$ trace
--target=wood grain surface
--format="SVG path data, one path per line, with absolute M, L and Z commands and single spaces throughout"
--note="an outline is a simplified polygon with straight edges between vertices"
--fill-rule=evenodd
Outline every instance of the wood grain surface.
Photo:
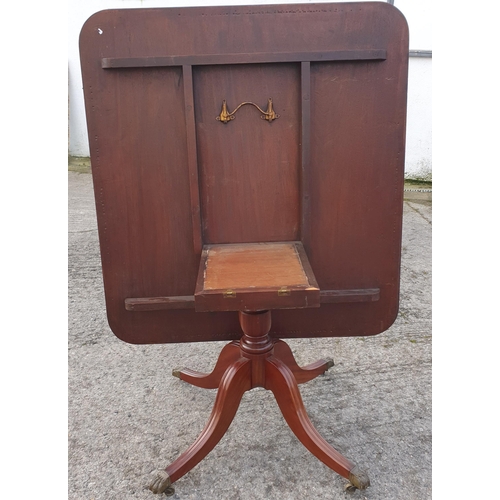
M 320 289 L 332 291 L 318 308 L 275 310 L 271 335 L 282 338 L 369 335 L 380 333 L 391 325 L 398 312 L 408 58 L 408 27 L 399 10 L 383 2 L 106 10 L 93 15 L 83 26 L 79 42 L 108 321 L 115 335 L 130 343 L 162 343 L 237 339 L 241 335 L 236 312 L 196 312 L 192 306 L 203 245 L 212 244 L 301 241 Z M 225 99 L 231 111 L 248 100 L 264 109 L 270 97 L 279 118 L 268 123 L 254 106 L 244 105 L 228 124 L 216 120 Z

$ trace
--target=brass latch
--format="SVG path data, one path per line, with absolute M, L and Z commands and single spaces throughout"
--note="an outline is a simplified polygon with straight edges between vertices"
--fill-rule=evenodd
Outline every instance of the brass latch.
M 291 292 L 285 285 L 278 290 L 278 296 L 288 296 L 292 293 Z
M 234 111 L 230 112 L 228 110 L 226 100 L 222 100 L 222 106 L 221 113 L 215 119 L 225 124 L 234 119 L 235 118 L 235 114 L 242 106 L 247 104 L 251 105 L 255 107 L 262 113 L 261 118 L 271 122 L 280 116 L 274 112 L 272 98 L 268 99 L 267 111 L 262 110 L 258 105 L 252 102 L 244 102 L 240 104 L 236 107 Z
M 235 298 L 236 296 L 236 292 L 230 289 L 229 289 L 223 292 L 223 298 Z

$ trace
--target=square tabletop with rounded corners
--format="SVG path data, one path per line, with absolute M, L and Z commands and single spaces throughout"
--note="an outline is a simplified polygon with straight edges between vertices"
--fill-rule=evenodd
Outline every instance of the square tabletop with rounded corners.
M 241 333 L 236 311 L 201 311 L 195 292 L 203 248 L 212 245 L 301 242 L 319 289 L 319 307 L 273 310 L 272 336 L 286 338 L 373 335 L 388 329 L 398 314 L 399 295 L 408 61 L 408 26 L 396 7 L 379 1 L 346 3 L 105 10 L 90 17 L 80 32 L 80 52 L 107 313 L 110 327 L 120 339 L 133 343 L 163 343 L 238 339 Z

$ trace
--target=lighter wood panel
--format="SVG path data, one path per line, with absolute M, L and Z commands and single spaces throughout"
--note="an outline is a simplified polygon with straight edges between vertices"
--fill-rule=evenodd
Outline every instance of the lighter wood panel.
M 209 248 L 205 271 L 204 290 L 278 287 L 287 286 L 308 286 L 309 282 L 305 273 L 294 244 L 282 243 L 271 243 L 267 244 L 215 245 Z

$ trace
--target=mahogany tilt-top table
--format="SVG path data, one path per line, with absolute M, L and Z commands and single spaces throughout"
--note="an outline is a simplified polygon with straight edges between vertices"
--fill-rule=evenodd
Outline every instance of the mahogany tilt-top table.
M 172 371 L 175 376 L 195 386 L 218 389 L 211 417 L 196 441 L 152 481 L 152 492 L 173 494 L 172 484 L 198 464 L 222 438 L 234 418 L 243 394 L 255 387 L 271 389 L 290 428 L 311 453 L 348 481 L 347 489 L 364 489 L 371 484 L 366 474 L 323 439 L 309 420 L 298 387 L 334 366 L 329 358 L 300 368 L 284 339 L 376 335 L 390 327 L 398 313 L 408 60 L 408 27 L 401 13 L 388 3 L 350 3 L 106 10 L 91 16 L 81 30 L 80 51 L 108 323 L 119 339 L 135 344 L 227 341 L 211 374 L 185 368 Z

